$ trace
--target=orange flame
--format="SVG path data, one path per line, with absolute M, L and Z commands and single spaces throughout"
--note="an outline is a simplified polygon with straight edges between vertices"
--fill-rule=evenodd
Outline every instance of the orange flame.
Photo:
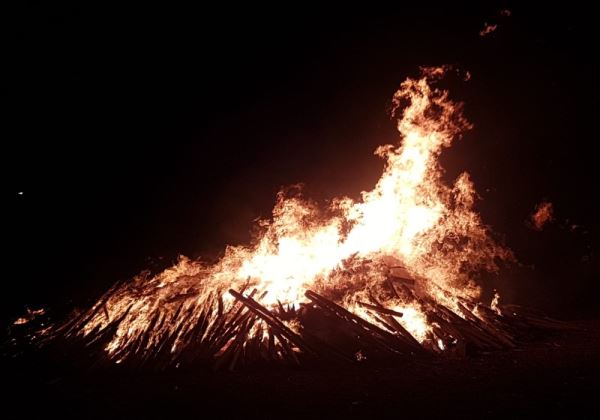
M 393 97 L 393 117 L 403 107 L 397 122 L 400 144 L 380 146 L 374 153 L 386 161 L 383 174 L 372 190 L 363 192 L 359 201 L 344 197 L 335 199 L 327 208 L 322 208 L 298 195 L 278 194 L 271 221 L 260 221 L 261 233 L 252 246 L 228 246 L 221 260 L 211 265 L 181 257 L 178 263 L 156 276 L 141 275 L 92 307 L 93 315 L 81 330 L 82 335 L 103 329 L 112 321 L 118 319 L 118 327 L 106 349 L 111 356 L 139 344 L 141 336 L 150 333 L 151 338 L 143 343 L 148 350 L 159 344 L 161 338 L 176 332 L 181 338 L 200 320 L 209 302 L 217 295 L 223 295 L 224 305 L 230 305 L 233 298 L 223 292 L 231 288 L 253 287 L 266 294 L 260 302 L 267 306 L 303 303 L 305 289 L 314 289 L 338 301 L 352 312 L 376 322 L 358 303 L 368 295 L 375 296 L 389 308 L 404 314 L 398 321 L 419 341 L 425 340 L 431 328 L 424 313 L 416 302 L 407 303 L 382 291 L 382 285 L 396 266 L 416 280 L 419 290 L 431 298 L 452 308 L 457 306 L 457 299 L 478 297 L 480 291 L 471 278 L 477 270 L 497 271 L 497 260 L 511 258 L 511 253 L 490 239 L 488 231 L 472 208 L 475 198 L 474 186 L 467 173 L 461 174 L 452 186 L 444 184 L 438 158 L 444 148 L 449 147 L 454 139 L 472 126 L 461 116 L 461 105 L 450 100 L 447 92 L 431 87 L 448 69 L 442 68 L 424 68 L 422 78 L 405 80 Z M 209 312 L 212 320 L 219 315 Z M 171 351 L 178 350 L 176 341 Z
M 13 322 L 13 325 L 21 325 L 29 323 L 37 317 L 46 313 L 45 309 L 41 308 L 36 310 L 34 310 L 27 308 L 27 314 L 24 316 L 17 319 Z
M 484 22 L 484 27 L 479 33 L 480 36 L 483 37 L 488 35 L 497 30 L 498 26 L 497 24 L 490 24 L 486 22 L 485 24 Z
M 545 225 L 553 220 L 553 207 L 552 203 L 548 202 L 542 202 L 536 206 L 535 212 L 531 215 L 531 221 L 532 225 L 535 230 L 542 230 Z

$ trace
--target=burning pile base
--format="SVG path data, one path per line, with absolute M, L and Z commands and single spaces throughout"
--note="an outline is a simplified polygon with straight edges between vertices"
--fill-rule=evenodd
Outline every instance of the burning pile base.
M 261 304 L 256 288 L 249 293 L 231 289 L 226 293 L 233 299 L 229 305 L 224 302 L 223 295 L 215 295 L 193 327 L 182 333 L 182 328 L 176 328 L 156 341 L 153 332 L 160 328 L 161 318 L 159 313 L 151 320 L 146 334 L 140 335 L 133 345 L 107 354 L 106 350 L 130 308 L 121 317 L 110 320 L 104 328 L 99 328 L 84 335 L 80 333 L 87 323 L 96 315 L 109 316 L 104 303 L 119 289 L 116 285 L 89 310 L 73 318 L 67 323 L 42 335 L 40 343 L 53 345 L 59 341 L 74 350 L 82 346 L 95 365 L 116 364 L 133 368 L 165 369 L 172 367 L 203 365 L 218 370 L 232 370 L 253 365 L 272 364 L 295 366 L 317 364 L 321 362 L 342 364 L 394 358 L 439 357 L 451 358 L 464 357 L 472 354 L 513 348 L 540 332 L 571 328 L 568 324 L 511 304 L 492 309 L 489 305 L 464 299 L 457 300 L 455 310 L 436 302 L 428 296 L 418 296 L 414 288 L 404 280 L 396 281 L 392 278 L 388 283 L 391 292 L 404 301 L 420 305 L 431 327 L 425 339 L 420 342 L 400 324 L 404 314 L 386 307 L 375 298 L 358 304 L 371 316 L 370 320 L 349 311 L 339 304 L 311 290 L 304 292 L 308 301 L 299 306 L 279 304 L 272 310 Z M 184 319 L 192 313 L 186 313 L 184 300 L 178 307 L 175 318 Z

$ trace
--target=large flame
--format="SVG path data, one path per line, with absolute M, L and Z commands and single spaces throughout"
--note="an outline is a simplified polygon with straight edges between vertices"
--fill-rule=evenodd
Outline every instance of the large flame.
M 417 302 L 408 303 L 383 291 L 382 286 L 393 270 L 416 280 L 422 293 L 449 307 L 455 307 L 459 298 L 476 298 L 480 292 L 472 279 L 473 272 L 481 269 L 495 271 L 497 259 L 510 257 L 510 252 L 493 242 L 473 207 L 475 195 L 473 185 L 467 173 L 461 174 L 452 186 L 441 181 L 443 172 L 438 162 L 439 153 L 471 125 L 462 116 L 461 105 L 450 100 L 446 91 L 431 87 L 445 72 L 446 68 L 426 68 L 420 79 L 406 79 L 393 97 L 392 116 L 402 110 L 397 122 L 400 144 L 380 146 L 375 153 L 386 161 L 383 174 L 373 189 L 362 193 L 362 199 L 336 198 L 324 209 L 296 194 L 279 193 L 271 220 L 260 222 L 261 233 L 251 246 L 228 246 L 221 260 L 212 266 L 182 257 L 176 265 L 155 276 L 141 275 L 118 289 L 105 301 L 98 302 L 104 309 L 95 312 L 82 329 L 82 335 L 103 329 L 112 321 L 119 319 L 118 327 L 107 348 L 110 355 L 134 346 L 142 335 L 153 337 L 144 346 L 149 349 L 160 343 L 162 337 L 175 332 L 182 337 L 201 319 L 209 301 L 222 294 L 226 306 L 232 298 L 222 293 L 230 288 L 238 290 L 250 286 L 265 294 L 260 301 L 265 306 L 303 303 L 305 289 L 314 289 L 336 300 L 354 313 L 376 322 L 359 304 L 370 296 L 384 302 L 386 307 L 405 314 L 399 321 L 419 341 L 425 340 L 430 327 Z

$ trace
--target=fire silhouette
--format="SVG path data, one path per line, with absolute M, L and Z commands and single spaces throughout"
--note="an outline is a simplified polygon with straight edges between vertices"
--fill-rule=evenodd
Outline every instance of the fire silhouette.
M 452 185 L 444 184 L 438 156 L 471 125 L 462 115 L 462 105 L 449 100 L 447 92 L 435 87 L 447 68 L 425 68 L 420 79 L 406 79 L 393 97 L 392 116 L 398 120 L 399 144 L 380 146 L 374 153 L 385 160 L 384 171 L 374 188 L 356 201 L 346 197 L 336 198 L 324 209 L 297 194 L 279 193 L 271 220 L 260 221 L 260 233 L 252 245 L 227 247 L 222 258 L 213 266 L 182 257 L 176 265 L 154 276 L 142 274 L 128 282 L 115 285 L 90 309 L 74 317 L 52 333 L 96 345 L 114 362 L 157 359 L 169 364 L 205 359 L 234 367 L 237 360 L 286 360 L 298 363 L 299 358 L 327 353 L 331 357 L 359 354 L 358 361 L 378 351 L 401 353 L 426 351 L 459 353 L 468 348 L 496 348 L 514 345 L 516 325 L 526 322 L 512 311 L 503 315 L 496 295 L 492 306 L 479 303 L 480 292 L 473 275 L 482 270 L 497 272 L 499 261 L 512 259 L 511 251 L 493 241 L 473 206 L 476 192 L 467 172 L 460 175 Z M 332 331 L 359 340 L 345 350 L 327 342 L 326 326 Z

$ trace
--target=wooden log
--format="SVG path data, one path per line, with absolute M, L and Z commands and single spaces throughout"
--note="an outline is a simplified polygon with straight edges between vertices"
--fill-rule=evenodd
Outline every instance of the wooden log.
M 247 337 L 247 333 L 256 319 L 254 316 L 247 317 L 235 335 L 235 337 L 224 352 L 218 356 L 214 366 L 214 370 L 219 370 L 221 366 L 229 361 L 229 365 L 228 368 L 230 371 L 234 369 L 240 354 L 243 344 Z
M 248 312 L 242 315 L 224 331 L 212 342 L 207 344 L 207 354 L 212 355 L 218 353 L 236 334 L 240 326 L 243 326 L 246 321 L 250 318 L 252 314 Z
M 464 337 L 474 345 L 479 348 L 492 348 L 498 349 L 503 347 L 494 340 L 489 338 L 489 336 L 481 331 L 480 328 L 464 319 L 445 306 L 435 303 L 437 309 L 447 317 L 448 323 L 454 328 L 459 331 L 463 337 Z
M 212 293 L 206 301 L 205 305 L 198 319 L 196 324 L 196 328 L 195 332 L 190 339 L 190 343 L 197 343 L 199 346 L 202 345 L 208 329 L 209 319 L 212 312 L 213 304 Z
M 376 347 L 396 354 L 398 352 L 392 348 L 379 337 L 351 318 L 344 316 L 344 314 L 325 304 L 314 303 L 322 310 L 329 313 L 334 317 L 340 320 L 356 334 L 356 336 L 365 340 Z
M 444 306 L 438 304 L 432 300 L 427 299 L 429 309 L 426 313 L 429 321 L 438 323 L 442 329 L 450 334 L 455 338 L 463 340 L 466 343 L 479 349 L 497 348 L 496 344 L 491 344 L 486 341 L 473 332 L 471 328 L 466 323 L 466 321 Z
M 256 316 L 251 316 L 246 323 L 239 332 L 236 345 L 236 350 L 229 365 L 229 370 L 233 371 L 238 360 L 241 354 L 244 349 L 244 344 L 248 337 L 248 333 L 256 320 Z
M 149 342 L 151 338 L 151 333 L 154 329 L 157 324 L 160 317 L 160 312 L 157 311 L 152 318 L 147 328 L 148 333 L 141 335 L 139 340 L 137 346 L 132 346 L 132 350 L 131 352 L 134 356 L 145 352 L 145 349 Z
M 102 306 L 106 320 L 108 321 L 106 322 L 110 322 L 110 318 L 108 310 L 105 302 Z
M 278 300 L 277 301 L 277 302 L 279 310 L 280 317 L 284 317 L 287 313 L 282 303 Z
M 371 294 L 370 298 L 374 303 L 374 305 L 370 305 L 372 310 L 379 310 L 387 324 L 393 327 L 393 331 L 401 335 L 403 339 L 417 351 L 421 351 L 423 346 L 393 317 L 394 313 L 400 314 L 400 312 L 390 310 L 387 308 L 372 295 Z M 390 315 L 389 312 L 394 312 Z
M 207 340 L 207 344 L 208 348 L 212 348 L 218 342 L 222 342 L 224 338 L 228 337 L 233 328 L 237 326 L 242 318 L 245 305 L 237 305 L 238 301 L 235 301 L 234 303 L 224 315 L 219 315 L 217 312 L 217 317 L 215 321 L 215 324 Z M 253 296 L 258 290 L 254 289 L 249 296 Z M 219 302 L 222 302 L 222 298 L 220 295 Z
M 318 354 L 298 335 L 291 330 L 267 309 L 251 298 L 244 296 L 232 289 L 228 291 L 235 298 L 240 301 L 245 305 L 253 312 L 257 315 L 271 327 L 275 333 L 279 334 L 286 338 L 301 350 L 314 356 Z
M 513 337 L 507 330 L 507 325 L 501 322 L 501 318 L 496 313 L 480 304 L 473 304 L 474 310 L 477 310 L 478 316 L 474 315 L 472 311 L 467 307 L 463 305 L 464 311 L 468 311 L 470 315 L 466 316 L 475 321 L 491 335 L 501 342 L 507 347 L 512 348 L 517 347 Z
M 279 333 L 275 330 L 274 333 L 276 337 L 281 345 L 284 351 L 284 355 L 287 356 L 287 360 L 293 364 L 300 365 L 300 362 L 297 356 L 285 338 Z
M 168 304 L 183 300 L 186 300 L 190 298 L 197 297 L 199 292 L 198 290 L 193 290 L 187 292 L 178 294 L 167 299 L 164 302 Z
M 566 322 L 550 318 L 540 311 L 537 311 L 531 308 L 525 308 L 521 306 L 512 304 L 513 305 L 501 305 L 500 308 L 504 316 L 512 321 L 519 321 L 531 327 L 546 330 L 578 330 L 578 327 Z
M 358 301 L 360 302 L 356 302 L 361 306 L 376 312 L 393 316 L 402 317 L 403 317 L 403 313 L 399 312 L 386 308 L 382 306 L 374 305 Z
M 218 300 L 218 317 L 221 318 L 222 318 L 224 309 L 224 303 L 221 295 L 219 295 Z
M 410 345 L 411 345 L 416 352 L 422 350 L 422 345 L 414 338 L 412 334 L 405 329 L 393 316 L 383 315 L 384 319 L 392 326 L 397 333 L 401 335 L 404 340 Z
M 317 336 L 309 331 L 304 331 L 303 336 L 310 345 L 317 350 L 319 354 L 328 359 L 332 361 L 351 363 L 355 360 L 347 354 L 344 350 L 333 344 L 325 341 L 321 339 Z
M 465 316 L 467 320 L 471 325 L 488 339 L 492 341 L 495 341 L 498 345 L 508 347 L 514 347 L 513 343 L 492 329 L 490 325 L 484 322 L 475 316 L 470 310 L 465 307 L 462 303 L 458 302 L 457 304 L 461 312 Z
M 389 319 L 383 319 L 383 315 L 376 313 L 372 314 L 372 315 L 375 320 L 389 331 L 393 333 L 397 332 L 396 331 L 395 327 L 394 327 L 388 322 L 390 317 L 387 318 Z
M 356 324 L 362 329 L 363 335 L 368 334 L 381 348 L 395 353 L 408 351 L 413 351 L 414 349 L 395 335 L 376 326 L 333 302 L 310 290 L 306 290 L 305 296 L 324 309 L 328 310 L 339 317 L 345 320 L 351 325 Z
M 99 324 L 94 332 L 85 337 L 86 342 L 86 346 L 91 346 L 97 342 L 101 342 L 106 339 L 110 339 L 113 334 L 117 330 L 119 325 L 128 315 L 133 306 L 131 303 L 121 316 L 103 328 Z

